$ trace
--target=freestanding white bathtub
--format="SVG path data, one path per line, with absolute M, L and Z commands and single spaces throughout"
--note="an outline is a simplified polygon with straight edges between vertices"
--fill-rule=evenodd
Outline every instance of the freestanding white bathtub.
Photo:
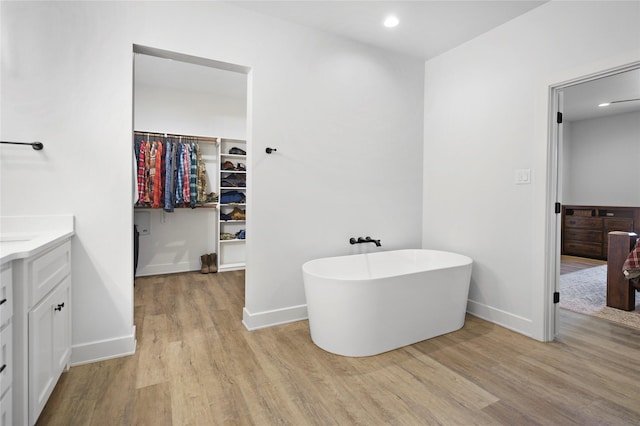
M 317 259 L 309 261 L 302 266 L 311 338 L 316 345 L 329 352 L 344 356 L 359 357 L 375 355 L 460 329 L 464 324 L 472 264 L 472 259 L 466 256 L 445 251 L 410 249 Z

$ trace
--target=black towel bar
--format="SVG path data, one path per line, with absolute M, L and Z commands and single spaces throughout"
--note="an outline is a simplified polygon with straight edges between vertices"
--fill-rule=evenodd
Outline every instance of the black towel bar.
M 34 150 L 42 150 L 43 148 L 43 143 L 39 142 L 30 142 L 32 143 L 26 142 L 14 142 L 4 141 L 0 141 L 0 143 L 5 144 L 24 145 L 31 145 Z

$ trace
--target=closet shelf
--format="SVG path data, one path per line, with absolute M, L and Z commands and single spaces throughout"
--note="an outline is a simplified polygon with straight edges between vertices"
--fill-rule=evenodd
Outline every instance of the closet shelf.
M 233 243 L 244 242 L 247 240 L 245 239 L 239 239 L 235 238 L 235 239 L 222 240 L 218 241 L 222 244 Z
M 244 223 L 247 221 L 245 220 L 227 220 L 221 219 L 220 222 L 221 224 L 234 223 Z
M 216 203 L 210 203 L 212 204 L 197 205 L 193 208 L 217 209 L 218 204 Z M 145 210 L 163 210 L 163 207 L 156 207 L 156 208 L 149 206 L 134 206 L 134 209 Z M 188 206 L 174 206 L 174 209 L 193 209 L 192 207 Z

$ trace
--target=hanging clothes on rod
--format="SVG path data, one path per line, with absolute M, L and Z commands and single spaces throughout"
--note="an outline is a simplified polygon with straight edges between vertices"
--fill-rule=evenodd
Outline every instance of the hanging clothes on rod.
M 207 195 L 206 180 L 206 166 L 202 156 L 199 143 L 217 143 L 217 139 L 192 136 L 172 135 L 135 131 L 134 136 L 134 149 L 137 167 L 137 183 L 138 199 L 135 205 L 139 207 L 154 208 L 162 208 L 168 212 L 172 212 L 177 207 L 186 207 L 195 208 L 204 204 L 217 201 L 214 193 Z

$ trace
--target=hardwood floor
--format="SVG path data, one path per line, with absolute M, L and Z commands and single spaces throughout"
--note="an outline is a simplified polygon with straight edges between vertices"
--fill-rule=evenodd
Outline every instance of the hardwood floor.
M 42 425 L 427 425 L 543 425 L 640 424 L 640 331 L 561 310 L 562 331 L 556 342 L 542 343 L 469 315 L 462 330 L 373 357 L 351 358 L 332 355 L 315 346 L 310 339 L 307 320 L 250 332 L 241 325 L 244 278 L 241 271 L 205 275 L 190 273 L 136 279 L 135 316 L 138 344 L 136 355 L 71 368 L 59 381 L 37 424 Z
M 607 264 L 607 262 L 603 260 L 594 259 L 565 255 L 561 255 L 561 275 L 564 274 L 578 271 L 584 269 Z

